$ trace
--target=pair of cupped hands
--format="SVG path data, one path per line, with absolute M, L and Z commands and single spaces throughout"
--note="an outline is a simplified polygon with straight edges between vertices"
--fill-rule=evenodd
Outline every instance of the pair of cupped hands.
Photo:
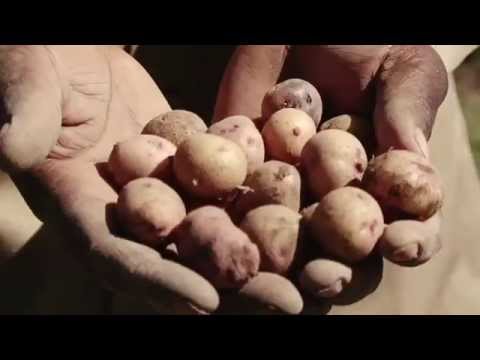
M 119 236 L 111 208 L 117 198 L 103 166 L 115 144 L 141 132 L 148 121 L 170 109 L 169 104 L 145 69 L 130 55 L 119 46 L 0 46 L 0 162 L 2 169 L 9 173 L 34 213 L 46 224 L 51 224 L 75 252 L 89 271 L 111 290 L 146 302 L 156 308 L 170 307 L 187 311 L 192 307 L 208 311 L 218 306 L 218 299 L 201 277 L 192 276 L 190 271 L 175 263 L 162 258 L 155 250 Z M 345 46 L 323 45 L 309 46 L 263 45 L 237 47 L 226 70 L 219 90 L 214 118 L 218 120 L 227 116 L 242 114 L 254 119 L 260 116 L 263 96 L 279 79 L 302 78 L 316 86 L 324 101 L 326 116 L 347 113 L 363 114 L 374 121 L 377 149 L 380 153 L 392 148 L 410 150 L 429 158 L 427 142 L 430 137 L 437 111 L 446 96 L 448 82 L 445 66 L 431 46 Z M 429 226 L 429 233 L 422 232 L 419 236 L 438 236 L 439 228 Z

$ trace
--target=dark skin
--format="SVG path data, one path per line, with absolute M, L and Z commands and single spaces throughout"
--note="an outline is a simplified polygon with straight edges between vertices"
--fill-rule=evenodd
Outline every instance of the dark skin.
M 139 133 L 149 119 L 170 109 L 158 87 L 139 64 L 119 48 L 95 46 L 3 46 L 0 50 L 0 157 L 2 168 L 8 170 L 30 206 L 42 221 L 55 224 L 60 235 L 71 241 L 80 259 L 101 282 L 115 291 L 142 299 L 151 304 L 161 306 L 172 291 L 167 285 L 171 279 L 165 279 L 160 256 L 153 250 L 120 236 L 108 205 L 115 202 L 117 196 L 102 168 L 113 146 L 117 142 Z M 302 77 L 317 86 L 326 104 L 326 112 L 332 115 L 345 112 L 373 114 L 380 151 L 393 147 L 409 149 L 428 156 L 426 146 L 437 110 L 445 95 L 447 87 L 446 73 L 441 61 L 431 48 L 424 46 L 363 47 L 333 46 L 291 47 L 288 52 L 286 46 L 239 46 L 233 57 L 222 82 L 215 113 L 216 119 L 229 115 L 244 114 L 254 118 L 259 116 L 263 94 L 281 78 Z M 182 289 L 174 289 L 174 293 L 182 293 Z

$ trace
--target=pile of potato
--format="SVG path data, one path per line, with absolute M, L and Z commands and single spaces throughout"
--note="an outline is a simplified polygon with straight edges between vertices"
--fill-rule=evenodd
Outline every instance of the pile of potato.
M 314 86 L 300 79 L 291 79 L 277 85 L 265 95 L 262 108 L 263 116 L 255 122 L 242 115 L 228 117 L 207 127 L 203 120 L 189 111 L 174 110 L 151 120 L 140 135 L 115 145 L 109 160 L 109 168 L 119 190 L 117 214 L 127 236 L 154 249 L 198 273 L 222 295 L 219 307 L 227 308 L 230 301 L 235 303 L 229 311 L 246 311 L 252 303 L 263 304 L 266 310 L 292 314 L 302 313 L 305 298 L 316 301 L 337 298 L 359 286 L 362 265 L 372 257 L 381 255 L 393 262 L 407 266 L 420 265 L 430 259 L 439 249 L 437 238 L 419 241 L 408 237 L 410 227 L 420 224 L 411 220 L 428 220 L 441 208 L 443 195 L 438 175 L 426 159 L 414 153 L 403 150 L 393 150 L 373 156 L 374 141 L 372 122 L 355 115 L 342 115 L 322 122 L 322 99 Z M 199 309 L 212 313 L 218 309 Z

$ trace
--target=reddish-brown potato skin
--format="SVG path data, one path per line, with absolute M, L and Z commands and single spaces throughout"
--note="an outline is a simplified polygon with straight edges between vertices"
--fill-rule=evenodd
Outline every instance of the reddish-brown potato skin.
M 314 123 L 310 116 L 304 112 L 296 109 L 287 108 L 278 111 L 269 118 L 262 130 L 262 135 L 264 140 L 268 159 L 281 161 L 296 165 L 300 162 L 302 151 L 305 145 L 316 133 L 316 128 Z
M 172 173 L 172 158 L 176 151 L 176 146 L 167 140 L 153 135 L 139 135 L 125 141 L 116 144 L 113 149 L 108 161 L 108 166 L 110 171 L 117 186 L 122 187 L 132 180 L 144 177 L 153 177 L 165 180 L 170 180 Z
M 349 263 L 354 263 L 365 259 L 373 250 L 384 229 L 384 219 L 380 207 L 373 197 L 363 190 L 352 187 L 344 187 L 333 191 L 326 195 L 319 203 L 315 210 L 310 223 L 310 230 L 312 235 L 327 255 Z
M 436 213 L 441 208 L 443 201 L 443 196 L 441 180 L 437 172 L 427 159 L 415 153 L 404 150 L 391 150 L 371 160 L 367 168 L 362 182 L 364 189 L 376 198 L 386 213 L 398 211 L 419 220 L 426 220 Z
M 252 243 L 246 234 L 233 224 L 227 214 L 221 209 L 211 206 L 205 206 L 190 212 L 171 235 L 177 247 L 179 259 L 188 266 L 203 276 L 219 289 L 239 288 L 258 273 L 260 258 L 258 247 Z
M 262 103 L 262 117 L 267 120 L 274 113 L 285 108 L 294 108 L 306 112 L 313 120 L 317 128 L 322 118 L 323 106 L 321 97 L 317 90 L 313 85 L 306 81 L 301 79 L 288 79 L 276 85 L 270 90 L 266 94 Z
M 183 110 L 172 110 L 153 119 L 145 126 L 142 133 L 159 136 L 168 140 L 176 146 L 178 146 L 189 137 L 198 133 L 205 133 L 207 130 L 205 123 L 199 116 L 189 111 Z
M 260 165 L 265 161 L 265 149 L 263 139 L 261 135 L 253 121 L 247 117 L 239 115 L 240 116 L 230 116 L 214 124 L 209 128 L 208 133 L 220 136 L 232 141 L 239 145 L 246 154 L 248 162 L 248 174 L 250 174 Z
M 216 199 L 227 196 L 239 186 L 242 185 L 247 175 L 247 157 L 241 148 L 235 143 L 222 137 L 211 134 L 199 134 L 189 138 L 182 143 L 178 148 L 174 158 L 173 167 L 175 178 L 184 190 L 196 197 L 206 199 Z
M 293 165 L 274 160 L 266 162 L 258 167 L 247 179 L 244 184 L 245 188 L 240 194 L 236 200 L 232 208 L 232 215 L 236 218 L 242 218 L 249 211 L 262 205 L 275 204 L 283 205 L 297 212 L 300 210 L 301 184 L 301 178 L 297 169 Z
M 132 181 L 125 186 L 120 192 L 116 207 L 118 216 L 120 223 L 124 226 L 126 231 L 138 241 L 154 248 L 162 248 L 166 246 L 170 243 L 169 235 L 174 228 L 179 224 L 186 215 L 186 210 L 182 200 L 178 194 L 171 188 L 160 180 L 152 178 L 141 178 Z
M 316 200 L 320 200 L 331 191 L 360 181 L 367 166 L 367 156 L 365 150 L 359 140 L 347 132 L 335 129 L 331 129 L 318 132 L 305 146 L 302 153 L 302 169 L 312 195 L 315 196 Z
M 272 272 L 279 274 L 286 274 L 289 270 L 296 254 L 300 233 L 300 225 L 301 215 L 282 205 L 266 205 L 249 211 L 239 226 L 259 248 L 261 260 L 260 265 L 260 271 Z

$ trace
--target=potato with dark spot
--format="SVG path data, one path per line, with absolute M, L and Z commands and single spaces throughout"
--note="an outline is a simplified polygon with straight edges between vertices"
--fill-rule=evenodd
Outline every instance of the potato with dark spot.
M 197 115 L 189 111 L 181 110 L 173 110 L 159 116 L 150 121 L 143 130 L 143 134 L 155 135 L 166 139 L 175 145 L 178 146 L 185 140 L 191 136 L 200 133 L 204 133 L 207 131 L 207 127 L 202 119 Z
M 265 205 L 249 211 L 240 225 L 240 227 L 258 247 L 260 252 L 260 271 L 271 272 L 281 274 L 286 274 L 289 270 L 297 250 L 300 232 L 300 222 L 301 216 L 296 212 L 282 205 Z
M 176 146 L 167 140 L 153 135 L 139 135 L 127 140 L 116 144 L 113 149 L 108 161 L 108 166 L 115 182 L 120 188 L 133 180 L 144 177 L 153 177 L 168 181 L 172 174 L 172 158 L 176 151 Z
M 156 248 L 165 248 L 169 243 L 169 234 L 183 219 L 186 215 L 185 205 L 179 195 L 171 188 L 160 180 L 152 178 L 141 178 L 132 181 L 125 186 L 121 191 L 119 195 L 116 208 L 120 223 L 124 226 L 126 231 L 138 241 L 146 245 Z
M 259 268 L 260 258 L 258 247 L 252 243 L 246 234 L 234 225 L 224 210 L 211 206 L 205 206 L 190 212 L 172 233 L 172 238 L 176 245 L 180 261 L 199 273 L 212 283 L 215 287 L 221 289 L 238 288 L 245 284 L 248 280 L 257 274 Z
M 439 215 L 436 215 L 424 222 L 409 220 L 402 220 L 394 222 L 388 225 L 378 242 L 378 247 L 382 255 L 390 261 L 399 265 L 412 267 L 424 264 L 440 251 L 442 245 L 439 234 L 440 230 L 440 222 Z
M 368 163 L 366 152 L 359 140 L 347 132 L 335 129 L 331 129 L 318 132 L 307 144 L 302 151 L 302 168 L 305 174 L 305 178 L 310 190 L 317 200 L 321 200 L 321 198 L 331 191 L 361 180 Z
M 214 124 L 209 128 L 208 133 L 220 136 L 232 141 L 239 145 L 246 154 L 248 163 L 248 174 L 250 174 L 260 165 L 265 161 L 265 149 L 262 137 L 252 120 L 245 116 L 230 116 Z
M 443 196 L 441 180 L 437 172 L 429 161 L 424 157 L 413 152 L 404 150 L 391 150 L 371 160 L 365 173 L 363 181 L 363 188 L 375 197 L 385 211 L 388 212 L 392 209 L 400 211 L 415 219 L 422 220 L 426 220 L 436 213 L 441 208 L 443 201 Z
M 192 195 L 200 198 L 209 199 L 215 199 L 226 196 L 243 183 L 247 175 L 247 158 L 244 152 L 236 143 L 216 135 L 210 134 L 199 134 L 189 138 L 182 143 L 178 148 L 174 158 L 173 167 L 175 176 L 182 188 Z
M 384 229 L 384 219 L 380 207 L 373 197 L 363 190 L 352 187 L 344 187 L 328 193 L 319 203 L 310 222 L 310 230 L 312 235 L 327 255 L 332 256 L 348 263 L 355 263 L 367 257 L 373 250 Z
M 312 118 L 317 128 L 322 118 L 323 106 L 321 96 L 313 85 L 306 81 L 301 79 L 289 79 L 278 84 L 268 91 L 263 100 L 262 105 L 262 117 L 267 119 L 274 113 L 285 108 L 293 108 L 304 111 L 306 113 Z
M 249 211 L 262 205 L 275 204 L 283 205 L 297 212 L 300 208 L 301 184 L 301 178 L 299 172 L 294 166 L 278 161 L 273 160 L 266 162 L 258 167 L 247 179 L 244 184 L 244 188 L 239 195 L 233 206 L 233 211 L 234 217 L 242 218 Z
M 338 296 L 352 280 L 352 269 L 348 266 L 337 261 L 326 259 L 317 259 L 310 262 L 305 266 L 300 275 L 299 280 L 301 288 L 315 298 L 332 298 Z
M 266 152 L 269 159 L 277 160 L 289 163 L 296 166 L 300 161 L 302 151 L 305 145 L 316 133 L 316 128 L 314 123 L 310 116 L 304 112 L 296 109 L 287 108 L 279 111 L 273 114 L 266 123 L 262 130 L 262 134 L 265 144 Z
M 373 126 L 373 122 L 359 116 L 351 114 L 343 114 L 334 117 L 326 121 L 320 125 L 320 131 L 331 129 L 343 130 L 348 132 L 355 136 L 362 144 L 369 153 L 373 149 L 374 145 L 374 138 L 375 136 Z
M 279 315 L 281 314 L 294 315 L 300 314 L 303 308 L 303 300 L 299 292 L 296 288 L 288 279 L 277 274 L 265 272 L 261 272 L 253 278 L 237 292 L 222 297 L 220 308 L 222 313 L 227 314 L 258 314 Z

